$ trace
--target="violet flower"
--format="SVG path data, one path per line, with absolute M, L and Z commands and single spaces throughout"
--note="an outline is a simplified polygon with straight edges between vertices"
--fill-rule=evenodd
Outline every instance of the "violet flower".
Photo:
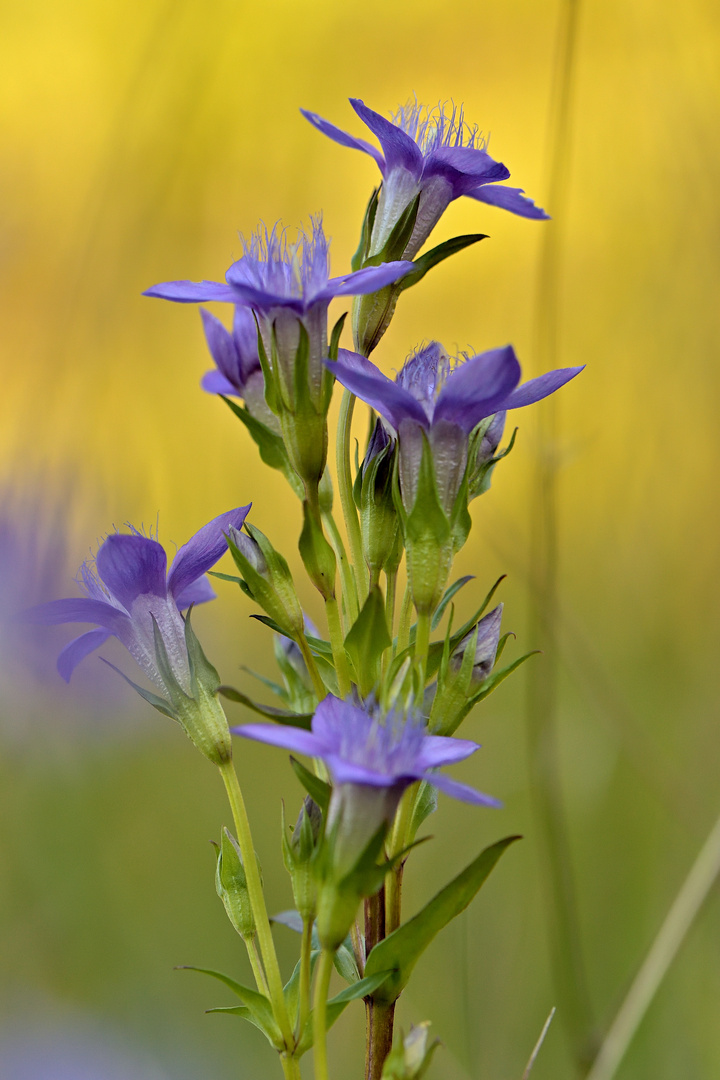
M 311 397 L 316 407 L 322 406 L 323 362 L 328 355 L 327 314 L 330 301 L 336 297 L 372 293 L 397 280 L 413 270 L 410 262 L 398 261 L 364 269 L 330 279 L 328 245 L 320 218 L 313 218 L 311 234 L 301 232 L 295 244 L 288 243 L 285 232 L 276 225 L 271 231 L 260 229 L 248 241 L 243 238 L 244 255 L 226 272 L 226 283 L 180 281 L 168 282 L 151 287 L 143 294 L 179 302 L 222 301 L 251 308 L 257 315 L 267 356 L 272 357 L 273 332 L 277 348 L 278 376 L 284 393 L 291 402 L 294 398 L 294 373 L 296 356 L 300 342 L 300 324 L 305 328 L 309 341 L 308 373 Z
M 81 635 L 64 648 L 58 657 L 57 668 L 67 682 L 78 663 L 113 635 L 120 640 L 153 684 L 171 699 L 174 691 L 161 676 L 157 659 L 153 619 L 159 630 L 173 675 L 180 687 L 189 695 L 191 681 L 184 622 L 180 612 L 193 605 L 213 599 L 215 595 L 205 574 L 227 550 L 226 533 L 230 527 L 241 528 L 250 505 L 221 514 L 203 527 L 177 552 L 168 574 L 166 552 L 157 541 L 133 529 L 130 534 L 111 533 L 99 548 L 93 566 L 87 562 L 80 568 L 80 583 L 87 596 L 52 601 L 24 612 L 23 620 L 41 624 L 92 623 L 98 627 Z
M 490 674 L 495 663 L 499 642 L 502 616 L 504 604 L 500 603 L 479 621 L 475 627 L 459 642 L 450 659 L 451 668 L 456 672 L 460 670 L 467 649 L 474 643 L 474 655 L 472 671 L 470 677 L 471 685 L 475 688 L 484 682 Z
M 550 395 L 578 374 L 582 367 L 554 370 L 520 385 L 521 369 L 513 348 L 509 345 L 459 360 L 454 369 L 446 352 L 438 342 L 432 342 L 409 357 L 395 381 L 389 380 L 368 358 L 340 349 L 337 362 L 330 365 L 337 380 L 378 412 L 398 437 L 400 486 L 404 506 L 409 514 L 414 506 L 425 439 L 431 448 L 440 502 L 447 515 L 451 515 L 466 470 L 471 432 L 487 417 L 536 402 Z
M 232 733 L 324 760 L 333 781 L 327 824 L 327 834 L 334 834 L 334 868 L 338 879 L 350 871 L 383 824 L 391 825 L 404 790 L 415 781 L 424 780 L 450 796 L 475 805 L 500 806 L 497 800 L 436 772 L 438 768 L 465 760 L 480 747 L 474 742 L 428 734 L 424 718 L 394 711 L 384 716 L 377 708 L 365 708 L 329 694 L 317 707 L 310 732 L 295 727 L 254 724 L 231 728 Z
M 349 103 L 381 144 L 382 152 L 363 139 L 354 137 L 312 112 L 301 110 L 304 116 L 321 132 L 342 145 L 358 149 L 370 155 L 378 164 L 383 178 L 369 249 L 370 256 L 380 253 L 405 209 L 420 195 L 416 223 L 402 257 L 414 258 L 451 201 L 464 195 L 527 218 L 544 219 L 549 216 L 521 193 L 523 189 L 499 186 L 498 182 L 508 179 L 511 174 L 504 164 L 495 161 L 487 152 L 487 141 L 475 127 L 465 124 L 463 107 L 440 105 L 432 110 L 415 102 L 399 108 L 390 120 L 369 108 L 360 100 L 351 98 Z
M 281 434 L 277 419 L 268 407 L 265 398 L 265 385 L 258 351 L 257 326 L 251 310 L 243 306 L 235 306 L 232 332 L 228 332 L 222 322 L 204 308 L 200 310 L 207 345 L 217 368 L 206 373 L 201 380 L 201 386 L 207 393 L 238 397 L 243 399 L 249 412 L 275 433 Z

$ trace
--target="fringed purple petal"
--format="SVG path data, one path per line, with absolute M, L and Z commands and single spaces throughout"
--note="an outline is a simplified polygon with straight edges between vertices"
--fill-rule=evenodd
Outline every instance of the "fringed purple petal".
M 250 724 L 229 728 L 233 734 L 279 747 L 301 754 L 314 757 L 320 757 L 324 752 L 324 745 L 315 735 L 302 729 L 286 725 L 276 726 L 269 724 Z
M 441 391 L 435 407 L 434 420 L 445 419 L 458 424 L 467 434 L 484 418 L 505 407 L 504 401 L 517 384 L 521 376 L 521 369 L 512 346 L 506 346 L 471 357 L 452 372 Z
M 110 534 L 100 548 L 96 558 L 97 572 L 111 594 L 129 610 L 137 596 L 150 594 L 164 598 L 167 593 L 165 580 L 167 563 L 165 551 L 159 543 L 147 537 L 134 534 Z
M 553 370 L 528 381 L 511 392 L 503 401 L 501 406 L 503 410 L 513 409 L 534 403 L 550 395 L 575 377 L 584 369 L 584 366 Z
M 478 187 L 464 192 L 467 196 L 486 203 L 509 211 L 519 216 L 539 220 L 547 220 L 550 216 L 530 199 L 523 194 L 523 189 L 504 186 L 487 185 Z
M 336 296 L 351 295 L 363 295 L 377 291 L 400 280 L 415 269 L 414 265 L 411 261 L 400 260 L 383 263 L 378 266 L 364 268 L 344 276 L 330 279 L 324 289 L 318 294 L 317 299 L 331 299 Z
M 499 808 L 503 805 L 500 801 L 473 788 L 441 774 L 429 772 L 424 775 L 423 779 L 448 795 L 461 801 L 476 805 Z
M 242 392 L 234 385 L 218 370 L 214 369 L 206 373 L 201 380 L 201 388 L 208 393 L 215 394 L 221 394 L 225 396 L 230 396 L 243 397 Z
M 227 549 L 226 535 L 231 526 L 240 529 L 250 508 L 250 504 L 220 515 L 203 527 L 184 545 L 179 549 L 171 567 L 167 583 L 169 591 L 176 601 L 190 585 L 209 570 L 217 562 Z
M 373 157 L 382 171 L 384 171 L 385 161 L 379 150 L 364 140 L 353 136 L 325 120 L 316 113 L 300 108 L 302 115 L 319 131 L 341 145 L 363 151 Z
M 82 634 L 67 645 L 60 653 L 57 660 L 57 669 L 62 678 L 69 683 L 72 674 L 76 666 L 88 655 L 104 644 L 107 639 L 112 636 L 112 632 L 106 629 L 95 629 Z
M 79 597 L 53 601 L 28 609 L 20 614 L 19 619 L 23 622 L 44 625 L 56 625 L 68 623 L 92 623 L 102 627 L 113 633 L 117 632 L 120 627 L 130 625 L 130 617 L 110 604 L 94 599 Z
M 216 598 L 216 594 L 211 585 L 209 580 L 206 576 L 202 576 L 182 590 L 179 595 L 175 596 L 175 602 L 179 610 L 183 611 L 192 605 L 196 605 L 210 601 Z
M 390 380 L 368 360 L 360 355 L 343 350 L 339 350 L 337 363 L 327 362 L 326 365 L 340 383 L 372 407 L 389 422 L 396 431 L 403 419 L 411 419 L 428 428 L 428 419 L 421 405 L 409 392 Z
M 232 288 L 224 284 L 204 280 L 200 282 L 184 281 L 175 281 L 158 284 L 144 291 L 142 295 L 184 303 L 193 303 L 213 301 L 228 302 L 236 302 L 237 298 Z
M 359 99 L 350 98 L 350 103 L 356 112 L 381 143 L 385 159 L 384 175 L 396 168 L 404 168 L 419 180 L 423 167 L 423 154 L 413 139 L 399 128 L 381 115 L 368 107 Z
M 480 749 L 479 745 L 473 741 L 442 736 L 427 735 L 423 741 L 421 753 L 418 757 L 417 764 L 419 770 L 424 772 L 425 770 L 453 764 L 464 760 Z

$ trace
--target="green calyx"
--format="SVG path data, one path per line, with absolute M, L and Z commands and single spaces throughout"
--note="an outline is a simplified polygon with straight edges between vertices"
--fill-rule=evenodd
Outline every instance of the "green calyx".
M 216 891 L 222 901 L 231 923 L 244 940 L 249 941 L 255 936 L 256 927 L 248 892 L 246 876 L 239 845 L 228 829 L 224 827 L 218 852 L 216 867 Z

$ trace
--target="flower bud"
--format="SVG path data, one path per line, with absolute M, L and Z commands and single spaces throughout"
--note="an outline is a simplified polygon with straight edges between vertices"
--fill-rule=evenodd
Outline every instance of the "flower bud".
M 396 442 L 388 433 L 382 421 L 378 419 L 368 444 L 364 460 L 357 477 L 354 494 L 360 513 L 363 547 L 365 558 L 373 578 L 377 579 L 381 570 L 397 565 L 401 557 L 400 530 L 392 492 L 393 476 L 395 466 Z
M 314 919 L 316 911 L 316 883 L 312 862 L 322 825 L 322 815 L 320 809 L 309 795 L 305 799 L 290 839 L 288 839 L 283 810 L 283 857 L 286 868 L 291 877 L 295 905 L 304 922 Z
M 264 557 L 261 549 L 257 542 L 249 536 L 231 526 L 229 531 L 229 535 L 235 545 L 245 558 L 249 562 L 256 572 L 262 576 L 267 574 L 267 563 Z
M 242 858 L 238 844 L 226 827 L 222 833 L 216 868 L 216 891 L 223 903 L 229 918 L 236 931 L 247 941 L 253 938 L 256 931 L 255 922 L 250 901 Z
M 498 647 L 503 606 L 502 602 L 479 621 L 477 625 L 459 644 L 451 656 L 450 665 L 455 672 L 459 672 L 462 666 L 466 651 L 475 639 L 474 658 L 470 679 L 470 684 L 473 690 L 478 688 L 490 674 L 494 665 Z
M 288 564 L 260 530 L 248 524 L 247 535 L 232 529 L 227 542 L 236 565 L 243 575 L 242 587 L 290 637 L 296 635 L 303 627 L 303 616 Z
M 436 1038 L 428 1045 L 429 1029 L 430 1023 L 426 1021 L 416 1026 L 411 1026 L 410 1032 L 392 1050 L 386 1059 L 382 1074 L 382 1080 L 420 1080 L 429 1066 L 433 1054 L 440 1043 Z

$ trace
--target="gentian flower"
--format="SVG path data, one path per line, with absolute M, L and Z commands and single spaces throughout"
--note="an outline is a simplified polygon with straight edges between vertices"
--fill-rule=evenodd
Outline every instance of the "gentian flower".
M 385 716 L 378 708 L 364 707 L 328 695 L 317 707 L 310 732 L 295 727 L 253 724 L 232 728 L 232 733 L 324 760 L 333 782 L 326 832 L 334 835 L 334 872 L 339 879 L 349 872 L 383 824 L 391 825 L 403 792 L 415 781 L 424 780 L 452 797 L 477 805 L 498 806 L 497 800 L 436 772 L 438 768 L 465 760 L 480 747 L 474 742 L 428 734 L 424 719 L 411 713 L 391 712 Z
M 223 301 L 251 308 L 257 316 L 265 351 L 271 362 L 274 386 L 265 390 L 272 409 L 279 415 L 290 461 L 303 480 L 317 485 L 323 472 L 327 450 L 326 418 L 333 380 L 324 371 L 323 362 L 328 356 L 327 314 L 330 302 L 335 297 L 372 293 L 403 277 L 414 268 L 408 261 L 389 262 L 330 279 L 328 245 L 320 219 L 312 219 L 312 234 L 301 233 L 296 243 L 288 244 L 285 233 L 276 226 L 270 232 L 261 229 L 246 242 L 243 238 L 244 255 L 227 270 L 226 284 L 204 281 L 197 283 L 186 281 L 167 282 L 148 289 L 144 294 L 179 302 Z M 294 375 L 299 362 L 308 365 L 300 380 Z M 301 327 L 307 336 L 307 357 L 303 357 Z
M 440 502 L 446 513 L 451 514 L 468 462 L 468 447 L 471 433 L 487 417 L 536 402 L 552 394 L 581 371 L 582 366 L 551 371 L 520 386 L 521 368 L 511 345 L 462 359 L 453 367 L 445 349 L 437 342 L 432 342 L 408 358 L 395 381 L 389 380 L 368 358 L 340 349 L 337 362 L 331 365 L 337 379 L 380 414 L 399 439 L 400 453 L 399 465 L 401 493 L 406 510 L 410 513 L 414 506 L 424 442 L 428 441 L 432 454 Z
M 225 535 L 231 526 L 241 527 L 250 505 L 222 514 L 200 529 L 177 553 L 167 574 L 167 555 L 159 542 L 133 529 L 130 534 L 111 533 L 99 548 L 93 566 L 87 561 L 80 569 L 79 582 L 87 596 L 50 601 L 24 613 L 24 620 L 42 624 L 91 623 L 97 626 L 74 640 L 61 651 L 57 664 L 59 673 L 68 683 L 76 665 L 113 635 L 120 640 L 153 684 L 165 695 L 170 690 L 160 673 L 156 656 L 153 619 L 159 629 L 175 680 L 186 692 L 190 692 L 190 673 L 183 620 L 180 613 L 192 605 L 214 599 L 215 595 L 205 574 L 227 550 Z
M 249 412 L 278 435 L 280 430 L 277 419 L 268 407 L 265 398 L 264 378 L 258 353 L 257 326 L 251 310 L 243 306 L 235 306 L 232 333 L 228 332 L 222 322 L 205 309 L 200 309 L 206 341 L 216 367 L 203 376 L 201 386 L 207 393 L 238 397 L 243 399 Z
M 450 659 L 450 666 L 456 672 L 460 670 L 467 650 L 474 642 L 474 653 L 473 664 L 470 676 L 470 686 L 476 690 L 489 676 L 495 663 L 499 641 L 502 615 L 504 605 L 501 603 L 481 619 L 473 629 L 459 642 Z
M 363 139 L 354 137 L 312 112 L 301 110 L 306 118 L 321 132 L 342 145 L 358 149 L 370 155 L 378 163 L 383 179 L 368 253 L 371 257 L 382 252 L 395 225 L 416 197 L 420 196 L 414 229 L 402 257 L 414 258 L 451 201 L 464 195 L 528 218 L 543 219 L 548 216 L 517 188 L 498 186 L 498 182 L 509 178 L 510 172 L 504 164 L 494 161 L 487 152 L 487 142 L 476 128 L 465 124 L 463 108 L 440 106 L 432 110 L 415 102 L 399 108 L 389 121 L 359 100 L 350 98 L 350 104 L 381 144 L 381 151 Z

